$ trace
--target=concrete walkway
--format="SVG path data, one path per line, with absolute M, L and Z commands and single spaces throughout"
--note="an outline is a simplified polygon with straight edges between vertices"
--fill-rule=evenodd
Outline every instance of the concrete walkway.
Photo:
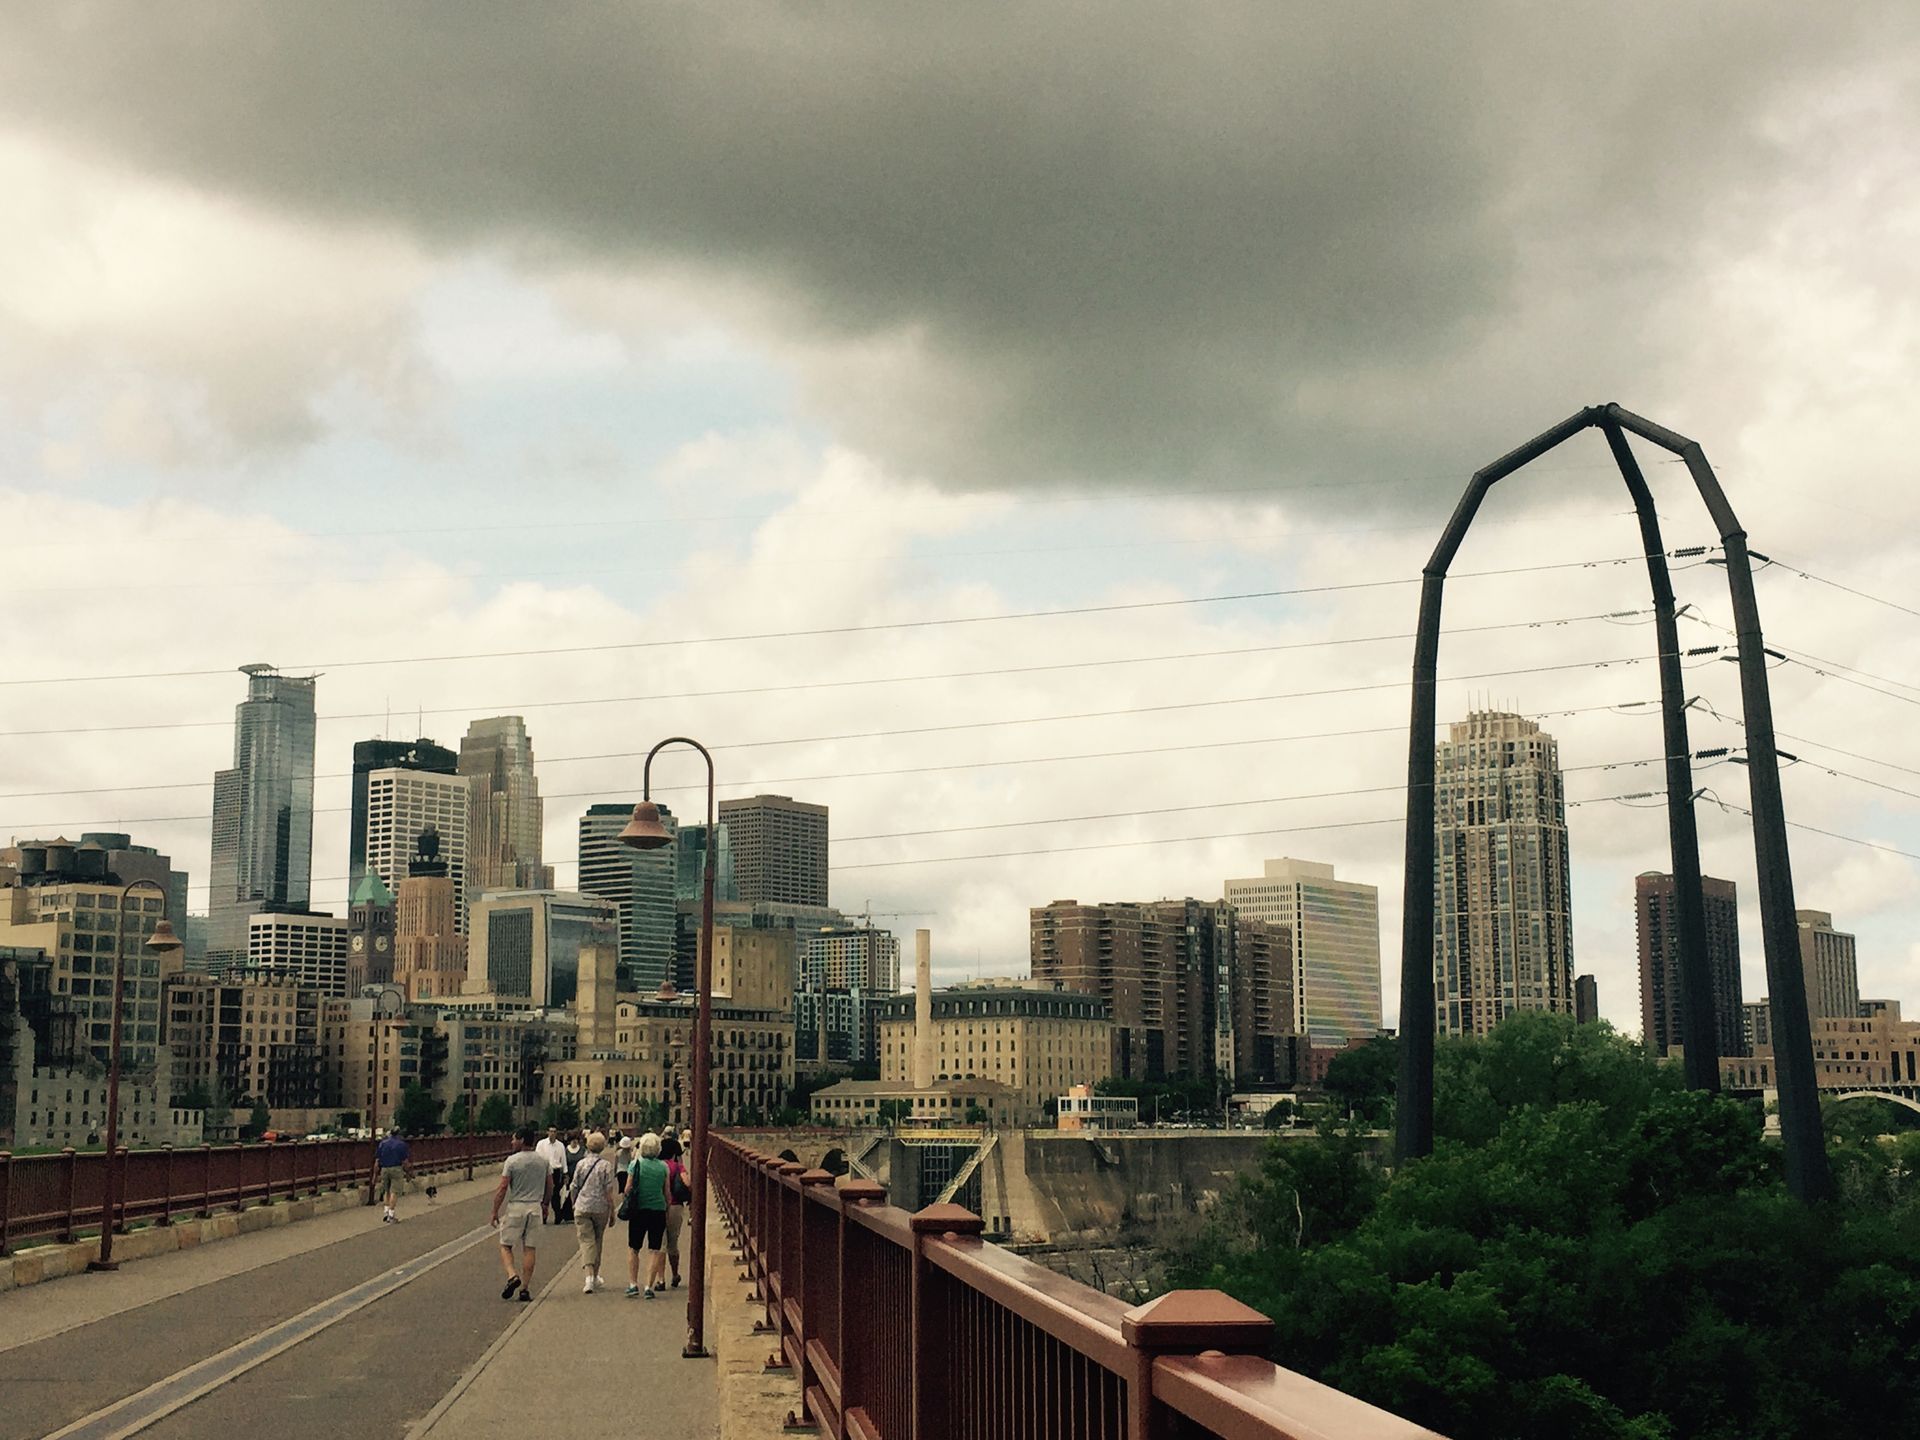
M 432 1208 L 419 1196 L 406 1203 L 400 1226 L 381 1226 L 377 1210 L 361 1207 L 133 1263 L 114 1274 L 77 1276 L 0 1295 L 0 1437 L 135 1435 L 147 1440 L 196 1440 L 207 1434 L 246 1433 L 263 1423 L 286 1440 L 319 1440 L 341 1433 L 409 1440 L 524 1435 L 560 1426 L 600 1434 L 634 1427 L 675 1440 L 714 1440 L 720 1432 L 721 1365 L 714 1359 L 685 1360 L 686 1289 L 669 1290 L 655 1300 L 623 1298 L 627 1253 L 619 1237 L 607 1245 L 608 1290 L 585 1295 L 572 1226 L 543 1229 L 532 1304 L 500 1300 L 498 1247 L 484 1225 L 493 1179 L 445 1185 Z M 742 1328 L 750 1314 L 723 1242 L 713 1264 L 721 1311 Z M 726 1433 L 756 1439 L 776 1429 L 755 1417 L 747 1431 L 730 1424 Z M 721 1327 L 708 1319 L 708 1344 L 715 1349 Z

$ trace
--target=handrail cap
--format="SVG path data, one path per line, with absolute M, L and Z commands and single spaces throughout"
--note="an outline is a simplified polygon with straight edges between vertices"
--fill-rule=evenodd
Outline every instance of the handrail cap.
M 1122 1336 L 1129 1345 L 1156 1351 L 1179 1350 L 1264 1354 L 1271 1343 L 1274 1326 L 1270 1317 L 1217 1290 L 1175 1290 L 1126 1312 L 1121 1321 Z
M 952 1233 L 964 1235 L 980 1235 L 984 1229 L 984 1220 L 958 1204 L 948 1202 L 931 1204 L 912 1214 L 910 1224 L 914 1233 Z
M 839 1187 L 842 1198 L 850 1203 L 861 1203 L 884 1202 L 887 1198 L 886 1188 L 875 1181 L 863 1179 L 853 1179 Z
M 799 1183 L 803 1186 L 831 1185 L 835 1177 L 829 1172 L 823 1169 L 807 1169 L 796 1165 L 791 1167 L 791 1171 L 799 1171 Z M 788 1169 L 784 1166 L 783 1171 Z

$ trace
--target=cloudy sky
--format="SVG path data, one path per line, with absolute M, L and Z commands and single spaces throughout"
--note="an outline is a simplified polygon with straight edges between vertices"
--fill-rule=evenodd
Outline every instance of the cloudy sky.
M 1920 860 L 1920 657 L 1916 381 L 1920 381 L 1920 12 L 1909 5 L 1029 7 L 330 5 L 80 4 L 11 7 L 0 28 L 0 512 L 11 614 L 0 656 L 0 835 L 125 828 L 206 876 L 211 772 L 228 763 L 241 663 L 322 670 L 315 902 L 343 903 L 349 746 L 377 733 L 456 740 L 475 715 L 525 713 L 541 759 L 549 857 L 571 881 L 575 821 L 590 800 L 633 797 L 647 744 L 683 732 L 714 744 L 726 795 L 773 788 L 833 806 L 835 902 L 931 927 L 945 972 L 1023 970 L 1028 906 L 1050 900 L 1209 896 L 1271 855 L 1322 859 L 1380 887 L 1390 1021 L 1397 975 L 1406 670 L 1420 564 L 1471 470 L 1581 406 L 1613 399 L 1703 441 L 1758 549 L 1821 580 L 1771 568 L 1758 581 L 1784 743 L 1793 837 L 1798 899 L 1860 935 L 1862 990 L 1920 1003 Z M 1570 777 L 1577 968 L 1598 974 L 1605 1013 L 1637 1031 L 1630 877 L 1667 864 L 1644 571 L 1635 532 L 1598 436 L 1587 434 L 1500 487 L 1454 568 L 1439 713 L 1490 702 L 1545 716 Z M 1704 805 L 1706 868 L 1741 885 L 1747 995 L 1765 993 L 1744 817 Z M 1732 665 L 1694 656 L 1695 746 L 1739 746 Z M 1645 455 L 1672 547 L 1716 540 L 1680 469 Z M 1724 572 L 1680 561 L 1690 646 L 1726 639 Z M 1739 806 L 1744 772 L 1703 763 L 1697 783 Z

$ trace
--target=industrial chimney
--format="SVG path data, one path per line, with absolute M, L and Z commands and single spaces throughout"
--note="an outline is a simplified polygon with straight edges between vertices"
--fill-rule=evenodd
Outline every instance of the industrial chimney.
M 915 1089 L 923 1091 L 931 1088 L 933 1075 L 933 1052 L 930 941 L 930 929 L 918 929 L 915 933 L 915 1020 L 912 1075 Z

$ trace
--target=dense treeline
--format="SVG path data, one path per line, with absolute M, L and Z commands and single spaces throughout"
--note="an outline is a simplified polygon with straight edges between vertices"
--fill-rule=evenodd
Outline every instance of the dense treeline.
M 1364 1127 L 1383 1107 L 1357 1104 L 1366 1117 L 1323 1123 L 1317 1142 L 1279 1142 L 1174 1264 L 1174 1284 L 1219 1286 L 1276 1319 L 1276 1360 L 1462 1440 L 1785 1440 L 1842 1433 L 1915 1434 L 1920 1426 L 1920 1132 L 1882 1140 L 1897 1111 L 1853 1102 L 1831 1112 L 1830 1137 L 1842 1198 L 1814 1209 L 1788 1199 L 1755 1106 L 1683 1090 L 1673 1066 L 1657 1064 L 1605 1026 L 1523 1015 L 1484 1040 L 1443 1043 L 1437 1061 L 1436 1154 L 1387 1178 Z

